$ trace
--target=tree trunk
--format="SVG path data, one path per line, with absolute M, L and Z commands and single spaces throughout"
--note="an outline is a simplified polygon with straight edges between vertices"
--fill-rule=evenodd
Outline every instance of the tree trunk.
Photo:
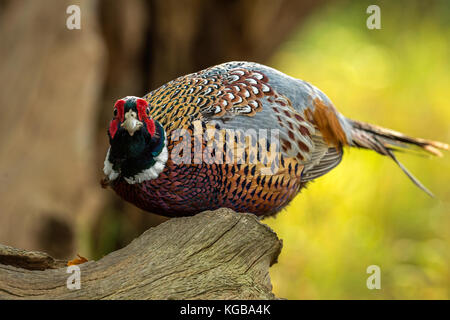
M 258 221 L 254 215 L 237 213 L 229 209 L 221 209 L 214 211 L 207 211 L 192 217 L 175 218 L 148 230 L 124 248 L 109 254 L 98 261 L 90 261 L 80 265 L 80 289 L 68 290 L 67 281 L 72 274 L 67 272 L 64 261 L 55 260 L 45 253 L 23 251 L 0 245 L 0 299 L 275 299 L 269 277 L 269 267 L 275 263 L 282 247 L 282 243 L 271 229 Z
M 68 30 L 66 26 L 66 8 L 71 4 L 70 0 L 49 2 L 20 0 L 8 2 L 2 6 L 0 24 L 0 158 L 0 243 L 33 250 L 45 249 L 58 256 L 65 256 L 75 252 L 77 233 L 74 227 L 98 210 L 102 195 L 96 175 L 99 168 L 94 166 L 96 155 L 95 141 L 93 137 L 97 130 L 97 115 L 100 111 L 98 101 L 101 95 L 105 53 L 105 47 L 98 31 L 95 4 L 89 0 L 81 0 L 77 2 L 82 8 L 82 30 Z

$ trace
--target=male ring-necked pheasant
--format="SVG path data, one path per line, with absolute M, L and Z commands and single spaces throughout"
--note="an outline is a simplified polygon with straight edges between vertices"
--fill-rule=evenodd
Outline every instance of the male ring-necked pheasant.
M 309 83 L 291 77 L 264 65 L 247 62 L 229 62 L 178 78 L 140 98 L 131 96 L 120 99 L 115 103 L 113 119 L 110 123 L 108 132 L 110 143 L 103 169 L 106 176 L 102 185 L 110 185 L 119 196 L 144 210 L 167 216 L 193 215 L 201 211 L 227 207 L 239 212 L 249 212 L 261 216 L 268 216 L 276 213 L 286 206 L 307 183 L 325 174 L 338 165 L 347 146 L 373 150 L 394 160 L 416 185 L 426 192 L 432 194 L 398 162 L 394 154 L 395 149 L 407 150 L 414 147 L 435 155 L 441 155 L 439 149 L 449 150 L 449 146 L 443 143 L 409 137 L 400 133 L 373 125 L 349 119 L 339 113 L 325 94 Z

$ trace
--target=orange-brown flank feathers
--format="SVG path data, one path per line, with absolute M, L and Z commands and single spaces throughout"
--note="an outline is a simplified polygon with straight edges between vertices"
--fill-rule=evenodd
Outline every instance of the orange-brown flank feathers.
M 342 146 L 348 145 L 347 137 L 340 123 L 336 113 L 333 106 L 329 106 L 325 105 L 323 101 L 317 98 L 313 99 L 314 111 L 309 110 L 311 109 L 306 109 L 305 113 L 309 121 L 313 122 L 317 127 L 321 133 L 325 142 L 329 145 L 338 148 Z

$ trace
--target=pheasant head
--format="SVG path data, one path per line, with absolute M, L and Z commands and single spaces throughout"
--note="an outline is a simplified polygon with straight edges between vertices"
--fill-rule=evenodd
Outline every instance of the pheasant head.
M 120 175 L 129 184 L 140 183 L 147 180 L 156 179 L 164 169 L 168 158 L 167 141 L 164 129 L 159 122 L 151 118 L 149 106 L 147 100 L 132 96 L 128 96 L 117 101 L 114 106 L 113 117 L 109 126 L 108 133 L 110 145 L 106 157 L 103 170 L 109 181 L 116 180 Z

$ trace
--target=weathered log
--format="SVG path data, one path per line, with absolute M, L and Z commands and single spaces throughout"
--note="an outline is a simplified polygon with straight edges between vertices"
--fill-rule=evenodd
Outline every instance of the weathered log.
M 64 261 L 55 260 L 45 253 L 24 251 L 0 245 L 0 299 L 275 299 L 269 277 L 269 268 L 277 259 L 283 243 L 271 229 L 258 221 L 256 217 L 250 214 L 237 213 L 228 209 L 220 209 L 215 211 L 207 211 L 192 217 L 174 218 L 146 231 L 126 247 L 109 254 L 98 261 L 90 261 L 79 265 L 81 288 L 72 290 L 67 288 L 67 280 L 72 274 L 67 272 Z

